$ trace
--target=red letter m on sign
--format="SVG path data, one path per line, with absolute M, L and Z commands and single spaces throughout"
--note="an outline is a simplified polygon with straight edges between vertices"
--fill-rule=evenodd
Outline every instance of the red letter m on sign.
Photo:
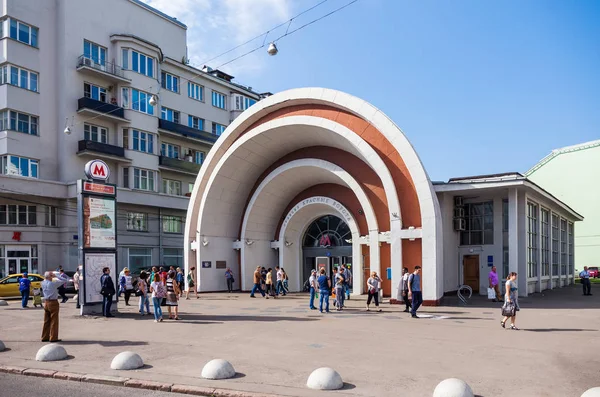
M 106 177 L 105 171 L 104 167 L 98 164 L 96 164 L 93 169 L 92 171 L 92 175 L 94 176 L 101 177 Z
M 321 247 L 326 247 L 331 246 L 331 242 L 330 238 L 328 234 L 323 234 L 320 239 L 319 244 Z

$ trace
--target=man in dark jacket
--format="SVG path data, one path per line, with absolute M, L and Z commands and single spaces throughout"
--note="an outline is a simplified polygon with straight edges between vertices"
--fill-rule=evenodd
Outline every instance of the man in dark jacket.
M 108 317 L 115 317 L 109 312 L 111 311 L 112 301 L 113 296 L 115 293 L 115 285 L 110 275 L 110 270 L 108 266 L 103 269 L 103 274 L 100 281 L 101 283 L 101 293 L 103 297 L 103 304 L 102 308 L 103 312 L 103 316 Z

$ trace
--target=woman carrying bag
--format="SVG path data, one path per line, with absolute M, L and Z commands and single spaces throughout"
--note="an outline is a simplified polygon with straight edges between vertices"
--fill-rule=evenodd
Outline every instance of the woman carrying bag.
M 516 312 L 520 310 L 518 303 L 518 290 L 516 281 L 517 277 L 517 272 L 511 272 L 508 277 L 505 286 L 505 302 L 502 308 L 502 315 L 504 316 L 501 322 L 501 326 L 505 329 L 505 324 L 509 317 L 511 319 L 511 323 L 510 330 L 520 330 L 515 326 Z

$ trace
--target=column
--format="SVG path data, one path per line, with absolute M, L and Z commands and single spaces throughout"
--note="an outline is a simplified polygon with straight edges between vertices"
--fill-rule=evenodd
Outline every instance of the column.
M 518 272 L 519 254 L 519 244 L 518 205 L 518 190 L 515 188 L 510 188 L 508 195 L 508 235 L 509 257 L 509 272 Z M 526 273 L 518 276 L 526 277 Z

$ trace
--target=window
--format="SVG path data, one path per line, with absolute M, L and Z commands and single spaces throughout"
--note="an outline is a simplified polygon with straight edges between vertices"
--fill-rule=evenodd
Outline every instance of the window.
M 169 121 L 180 124 L 180 112 L 169 108 L 163 107 L 161 109 L 161 119 Z
M 542 276 L 549 276 L 550 268 L 550 231 L 549 218 L 550 214 L 548 210 L 541 208 L 540 215 L 541 213 L 541 260 Z
M 152 96 L 151 94 L 141 91 L 135 90 L 137 89 L 132 89 L 132 109 L 138 111 L 149 114 L 150 115 L 154 115 L 154 108 L 149 102 Z
M 163 264 L 167 266 L 174 266 L 175 268 L 184 266 L 183 259 L 183 249 L 173 248 L 163 248 Z
M 167 157 L 172 158 L 179 159 L 180 147 L 180 146 L 167 143 L 162 143 L 161 146 L 161 155 Z
M 154 63 L 154 58 L 137 52 L 132 50 L 131 53 L 131 70 L 150 77 L 154 77 L 153 71 Z
M 533 278 L 538 276 L 538 205 L 533 203 L 529 202 L 527 204 L 527 278 Z
M 251 106 L 258 102 L 254 99 L 250 98 L 240 95 L 235 95 L 234 98 L 235 98 L 234 109 L 236 110 L 240 110 L 242 111 L 247 109 Z
M 148 231 L 148 214 L 143 213 L 127 212 L 127 230 L 134 231 Z
M 121 104 L 123 108 L 129 108 L 129 88 L 123 87 L 122 90 L 122 102 Z
M 38 168 L 39 164 L 38 160 L 29 159 L 24 157 L 20 157 L 12 155 L 2 156 L 2 173 L 6 175 L 14 175 L 34 178 L 38 178 Z
M 17 205 L 6 205 L 2 204 L 0 207 L 0 225 L 28 225 L 33 226 L 37 225 L 37 206 Z
M 129 179 L 129 169 L 130 168 L 126 167 L 124 168 L 123 169 L 123 187 L 125 188 L 129 188 L 130 184 Z
M 163 179 L 163 191 L 165 194 L 172 195 L 181 195 L 181 182 L 179 181 L 171 180 L 167 179 Z
M 194 183 L 188 183 L 188 192 L 191 193 L 193 192 Z
M 195 154 L 194 160 L 196 164 L 202 164 L 204 159 L 205 154 L 204 152 L 196 151 Z
M 479 203 L 465 204 L 465 222 L 466 226 L 465 231 L 461 232 L 461 245 L 483 245 L 493 244 L 493 201 Z
M 212 133 L 218 136 L 219 136 L 225 131 L 226 127 L 226 126 L 216 123 L 213 122 L 212 125 Z
M 179 93 L 179 77 L 178 77 L 166 72 L 161 72 L 161 87 L 176 93 Z
M 132 273 L 139 274 L 143 270 L 148 270 L 152 265 L 152 248 L 128 248 L 128 267 Z
M 107 50 L 106 48 L 93 43 L 86 40 L 84 40 L 84 57 L 93 61 L 97 65 L 105 66 L 106 62 L 106 56 Z
M 567 250 L 568 243 L 567 238 L 567 221 L 561 217 L 560 222 L 560 237 L 561 259 L 561 276 L 567 274 L 567 259 L 568 255 Z
M 128 130 L 127 128 L 123 128 L 122 131 L 123 135 L 122 140 L 122 145 L 124 149 L 129 149 L 129 137 Z
M 134 168 L 134 189 L 137 189 L 150 191 L 154 191 L 154 171 L 146 170 L 142 169 Z
M 568 222 L 568 269 L 569 273 L 567 273 L 571 276 L 574 275 L 574 225 L 572 222 Z
M 213 91 L 212 94 L 212 105 L 221 109 L 226 109 L 226 97 L 225 95 L 215 91 Z
M 84 97 L 89 98 L 103 102 L 107 102 L 107 91 L 105 88 L 101 87 L 88 83 L 84 83 Z
M 552 276 L 559 276 L 559 263 L 560 259 L 559 254 L 559 216 L 553 213 L 551 217 L 552 222 L 551 226 L 552 228 Z
M 190 81 L 188 81 L 188 95 L 190 98 L 202 101 L 204 100 L 203 95 L 203 91 L 204 87 L 200 85 L 193 83 Z
M 34 47 L 38 47 L 38 29 L 29 25 L 23 23 L 14 19 L 10 18 L 10 38 L 11 38 Z
M 0 68 L 0 84 L 8 84 L 32 91 L 38 92 L 38 74 L 34 72 L 15 66 L 11 65 L 5 65 Z
M 129 50 L 125 48 L 123 48 L 122 51 L 122 68 L 126 70 L 129 69 Z
M 107 135 L 108 133 L 106 128 L 97 126 L 89 124 L 84 124 L 84 139 L 102 143 L 108 143 L 108 139 Z
M 57 221 L 57 217 L 58 213 L 57 207 L 47 206 L 45 206 L 45 225 L 48 226 L 56 227 L 58 223 Z
M 191 115 L 189 115 L 188 118 L 188 126 L 192 128 L 204 131 L 204 119 L 199 118 Z
M 20 132 L 32 135 L 38 135 L 38 117 L 10 110 L 6 110 L 1 112 L 0 113 L 0 130 L 11 130 Z
M 182 233 L 182 218 L 177 216 L 163 216 L 162 218 L 162 222 L 163 232 L 168 233 Z
M 154 139 L 153 134 L 136 130 L 132 130 L 133 142 L 133 150 L 139 151 L 152 154 L 154 153 L 153 146 Z

